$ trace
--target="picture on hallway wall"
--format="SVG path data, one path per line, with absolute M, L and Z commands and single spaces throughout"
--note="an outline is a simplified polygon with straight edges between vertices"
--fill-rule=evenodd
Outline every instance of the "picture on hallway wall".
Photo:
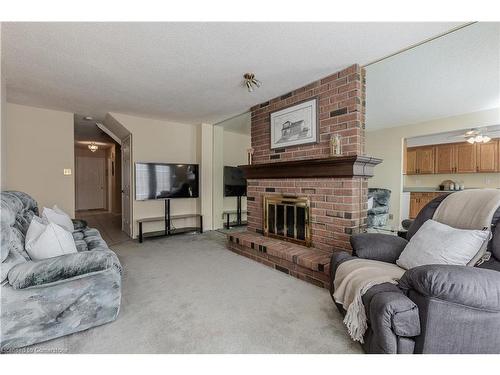
M 318 142 L 317 98 L 315 98 L 272 113 L 271 114 L 271 149 L 282 148 L 292 146 L 314 143 Z

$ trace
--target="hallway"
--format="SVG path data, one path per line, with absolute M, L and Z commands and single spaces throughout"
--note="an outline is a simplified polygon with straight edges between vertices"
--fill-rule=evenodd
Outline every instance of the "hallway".
M 81 219 L 87 221 L 89 227 L 95 228 L 100 232 L 102 237 L 109 247 L 128 241 L 130 238 L 126 233 L 121 230 L 121 214 L 116 214 L 103 210 L 86 210 L 82 211 L 77 211 L 75 215 L 77 219 Z

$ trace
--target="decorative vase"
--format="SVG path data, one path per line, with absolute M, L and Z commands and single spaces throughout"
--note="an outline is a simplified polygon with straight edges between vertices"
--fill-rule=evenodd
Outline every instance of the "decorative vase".
M 330 141 L 330 156 L 334 157 L 341 156 L 342 156 L 342 146 L 341 137 L 339 134 L 335 134 L 331 136 Z

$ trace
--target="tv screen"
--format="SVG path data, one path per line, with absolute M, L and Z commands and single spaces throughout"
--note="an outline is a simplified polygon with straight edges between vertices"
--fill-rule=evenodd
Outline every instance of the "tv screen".
M 136 200 L 170 199 L 171 198 L 197 198 L 199 195 L 199 190 L 198 165 L 192 164 L 174 164 L 152 163 L 135 163 L 135 190 Z
M 243 172 L 240 168 L 228 166 L 224 166 L 224 196 L 228 197 L 231 196 L 246 196 L 247 190 L 247 182 L 243 174 Z

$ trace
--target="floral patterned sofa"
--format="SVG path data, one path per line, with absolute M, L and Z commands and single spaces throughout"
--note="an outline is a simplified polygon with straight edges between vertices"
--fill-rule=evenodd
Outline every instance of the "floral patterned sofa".
M 26 193 L 5 190 L 1 195 L 1 327 L 0 347 L 3 352 L 49 340 L 110 322 L 116 319 L 120 310 L 121 294 L 121 265 L 115 253 L 111 251 L 96 229 L 88 228 L 85 222 L 74 220 L 75 228 L 73 235 L 78 252 L 33 262 L 24 248 L 25 236 L 33 216 L 38 214 L 37 203 Z

